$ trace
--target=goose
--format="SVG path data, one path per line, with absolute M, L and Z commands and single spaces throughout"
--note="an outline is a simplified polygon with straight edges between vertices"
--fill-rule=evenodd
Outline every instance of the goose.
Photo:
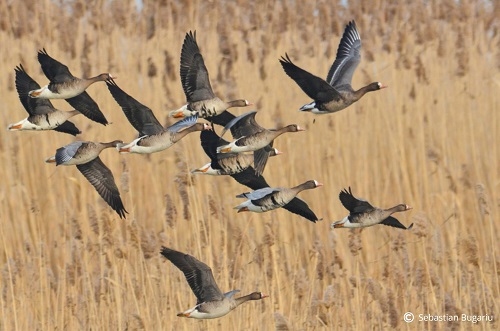
M 275 188 L 267 187 L 250 192 L 243 193 L 235 197 L 240 198 L 246 198 L 248 200 L 233 208 L 238 210 L 238 213 L 246 211 L 261 213 L 276 209 L 282 207 L 288 203 L 301 191 L 322 186 L 324 185 L 315 180 L 310 180 L 291 188 L 283 188 L 279 187 Z
M 269 296 L 260 292 L 254 292 L 245 296 L 234 298 L 235 294 L 240 290 L 235 290 L 225 293 L 222 292 L 215 281 L 211 268 L 206 264 L 187 254 L 162 246 L 160 254 L 173 263 L 176 267 L 182 271 L 197 300 L 196 306 L 178 314 L 176 316 L 200 319 L 211 319 L 221 317 L 227 314 L 240 305 L 250 300 L 260 300 Z
M 248 187 L 253 190 L 257 190 L 267 188 L 271 187 L 270 186 L 262 175 L 257 175 L 252 167 L 248 167 L 248 168 L 238 173 L 230 175 L 233 178 L 240 184 Z M 320 220 L 304 201 L 298 198 L 299 197 L 294 197 L 291 201 L 281 207 L 290 212 L 305 218 L 311 222 L 315 223 Z
M 255 163 L 259 169 L 263 169 L 267 161 L 269 154 L 264 148 L 273 142 L 273 140 L 282 134 L 288 132 L 295 132 L 304 131 L 306 130 L 295 124 L 289 125 L 282 128 L 281 129 L 271 130 L 266 129 L 257 124 L 255 120 L 256 111 L 250 111 L 231 120 L 225 127 L 221 134 L 221 138 L 227 130 L 230 129 L 233 136 L 236 140 L 228 144 L 225 144 L 217 147 L 217 153 L 237 153 L 254 151 Z
M 37 89 L 41 86 L 29 76 L 21 64 L 15 68 L 15 83 L 19 98 L 23 106 L 30 116 L 16 123 L 8 125 L 8 129 L 12 131 L 23 130 L 53 130 L 74 135 L 82 133 L 73 123 L 66 120 L 80 113 L 78 110 L 64 111 L 55 109 L 50 101 L 46 99 L 33 99 L 28 96 L 28 92 L 33 89 Z
M 374 82 L 355 91 L 351 85 L 353 73 L 360 62 L 361 40 L 355 22 L 352 21 L 347 24 L 338 48 L 336 58 L 327 75 L 326 81 L 298 67 L 292 62 L 287 54 L 279 60 L 286 74 L 293 79 L 306 94 L 315 101 L 301 107 L 299 111 L 309 111 L 315 114 L 323 114 L 337 112 L 349 106 L 360 99 L 368 92 L 379 90 L 388 87 L 379 82 Z
M 216 153 L 217 145 L 220 144 L 228 144 L 225 140 L 221 138 L 212 130 L 201 131 L 200 138 L 201 144 L 206 154 L 210 157 L 211 161 L 200 168 L 192 170 L 192 173 L 197 173 L 211 175 L 232 175 L 243 171 L 251 166 L 254 162 L 254 154 L 234 153 L 226 153 L 224 154 Z M 275 156 L 283 153 L 269 145 L 262 151 L 269 154 L 269 156 Z M 263 170 L 262 167 L 256 167 L 255 171 L 257 175 L 261 175 Z
M 73 107 L 79 111 L 85 116 L 92 120 L 104 125 L 109 124 L 105 117 L 99 108 L 97 104 L 88 94 L 85 90 L 93 83 L 106 80 L 114 77 L 108 73 L 104 73 L 94 77 L 88 78 L 78 78 L 72 75 L 67 66 L 49 56 L 46 50 L 43 49 L 38 52 L 38 60 L 45 75 L 51 81 L 47 86 L 29 91 L 29 96 L 33 98 L 56 99 L 64 99 Z
M 196 114 L 201 118 L 215 118 L 229 108 L 236 107 L 245 107 L 253 104 L 244 99 L 240 99 L 226 102 L 217 97 L 214 93 L 210 84 L 209 75 L 196 40 L 196 32 L 189 31 L 186 35 L 182 46 L 180 62 L 180 75 L 182 87 L 186 96 L 187 103 L 180 108 L 169 113 L 170 116 L 176 118 L 182 118 Z
M 125 209 L 121 199 L 119 191 L 115 183 L 113 175 L 109 168 L 103 163 L 99 156 L 100 152 L 107 148 L 115 147 L 124 142 L 117 140 L 105 143 L 85 141 L 76 141 L 60 148 L 56 150 L 56 154 L 46 159 L 46 163 L 55 163 L 56 166 L 61 165 L 69 166 L 70 165 L 76 165 L 77 168 L 94 187 L 99 194 L 108 204 L 112 209 L 116 211 L 120 218 L 126 218 L 124 213 L 128 213 Z
M 253 190 L 256 190 L 269 187 L 269 185 L 264 177 L 256 172 L 252 166 L 250 166 L 242 171 L 228 174 L 240 184 L 248 187 Z M 314 223 L 320 219 L 315 214 L 304 201 L 296 197 L 293 198 L 293 199 L 282 207 L 286 210 L 290 212 L 305 218 Z M 207 154 L 212 159 L 214 159 L 214 147 L 215 149 L 214 140 L 216 143 L 219 138 L 212 130 L 201 131 L 200 137 L 202 141 L 202 146 Z M 219 175 L 221 171 L 215 164 L 212 169 L 212 163 L 206 165 L 209 169 L 205 170 L 205 173 L 210 172 L 215 175 L 215 171 Z M 269 151 L 271 157 L 274 154 L 280 154 L 281 152 L 274 151 Z M 235 154 L 238 155 L 246 155 L 244 154 Z M 217 155 L 217 159 L 221 156 Z
M 356 228 L 372 226 L 378 224 L 382 224 L 407 230 L 411 229 L 413 227 L 413 223 L 408 227 L 406 227 L 395 218 L 391 216 L 393 213 L 406 211 L 413 208 L 405 204 L 400 204 L 388 209 L 383 209 L 372 206 L 369 202 L 354 197 L 350 187 L 348 191 L 344 189 L 339 193 L 339 198 L 344 207 L 349 210 L 350 214 L 341 220 L 331 224 L 331 228 Z
M 113 80 L 108 80 L 106 83 L 111 94 L 122 109 L 127 118 L 132 125 L 139 133 L 139 137 L 128 144 L 124 145 L 118 145 L 118 149 L 120 153 L 131 153 L 148 154 L 158 152 L 166 149 L 170 147 L 189 133 L 199 131 L 211 129 L 210 125 L 206 123 L 196 123 L 199 115 L 194 115 L 186 118 L 166 128 L 162 126 L 154 115 L 151 109 L 142 104 L 122 90 Z

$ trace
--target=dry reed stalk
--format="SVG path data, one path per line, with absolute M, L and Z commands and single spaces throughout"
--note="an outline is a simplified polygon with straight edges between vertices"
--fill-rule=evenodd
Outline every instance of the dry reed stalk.
M 147 2 L 139 14 L 132 3 L 117 9 L 118 3 L 73 1 L 64 6 L 48 1 L 36 5 L 28 21 L 26 3 L 0 3 L 0 13 L 9 19 L 0 21 L 0 40 L 9 46 L 0 56 L 7 69 L 21 62 L 39 83 L 46 82 L 36 60 L 36 50 L 45 47 L 77 74 L 110 67 L 125 79 L 123 88 L 144 95 L 144 101 L 163 119 L 163 111 L 185 100 L 177 78 L 180 47 L 184 33 L 192 28 L 200 31 L 200 44 L 210 72 L 225 95 L 244 95 L 256 103 L 265 124 L 296 119 L 311 128 L 302 139 L 277 141 L 287 152 L 279 162 L 286 170 L 286 180 L 294 181 L 303 173 L 319 174 L 331 190 L 323 191 L 321 200 L 307 202 L 326 217 L 339 218 L 342 214 L 336 188 L 351 185 L 387 200 L 393 195 L 411 197 L 415 225 L 411 233 L 387 231 L 390 239 L 376 251 L 362 249 L 362 239 L 368 244 L 379 239 L 377 229 L 365 229 L 361 239 L 339 231 L 333 240 L 321 224 L 289 225 L 289 214 L 252 215 L 244 225 L 233 217 L 230 207 L 221 197 L 230 196 L 242 188 L 229 179 L 216 187 L 210 179 L 192 186 L 188 177 L 181 180 L 191 209 L 189 231 L 178 231 L 176 210 L 167 206 L 186 205 L 178 191 L 169 188 L 177 161 L 172 151 L 147 158 L 127 158 L 129 192 L 140 196 L 146 189 L 151 197 L 134 207 L 144 220 L 119 232 L 109 211 L 95 206 L 96 196 L 90 187 L 81 192 L 53 183 L 55 176 L 67 176 L 40 166 L 41 160 L 71 138 L 52 132 L 0 132 L 0 159 L 4 165 L 0 212 L 2 253 L 0 257 L 2 293 L 0 300 L 3 327 L 7 329 L 102 329 L 135 328 L 189 329 L 185 320 L 175 319 L 175 308 L 160 308 L 180 305 L 179 284 L 185 284 L 183 277 L 167 277 L 154 246 L 158 240 L 200 257 L 213 256 L 223 284 L 230 274 L 249 283 L 262 282 L 273 298 L 262 305 L 249 305 L 217 321 L 199 324 L 203 329 L 215 324 L 221 329 L 250 329 L 279 327 L 273 312 L 280 311 L 288 319 L 286 327 L 356 329 L 397 326 L 393 309 L 408 310 L 459 312 L 498 313 L 499 277 L 498 242 L 498 170 L 494 166 L 498 156 L 498 115 L 488 110 L 495 108 L 497 80 L 491 69 L 498 67 L 497 6 L 486 8 L 479 2 L 383 3 L 378 6 L 359 0 L 346 7 L 321 1 L 314 6 L 299 2 L 222 4 Z M 286 51 L 302 66 L 321 76 L 332 62 L 340 35 L 347 19 L 356 19 L 363 38 L 362 60 L 352 85 L 376 77 L 392 86 L 383 95 L 371 95 L 345 111 L 319 118 L 295 112 L 308 98 L 284 75 L 276 60 Z M 104 86 L 94 86 L 89 92 L 115 124 L 103 128 L 75 116 L 75 122 L 84 132 L 78 140 L 130 136 L 130 127 Z M 6 124 L 22 113 L 11 73 L 0 80 L 7 106 L 0 118 Z M 370 305 L 370 294 L 363 293 L 365 276 L 378 283 L 388 312 L 382 315 L 380 305 Z M 288 275 L 300 270 L 308 287 L 301 302 L 292 300 L 295 294 Z M 186 167 L 204 160 L 197 139 L 184 145 L 193 151 L 184 161 Z M 330 286 L 336 286 L 333 312 L 320 304 Z M 422 328 L 459 329 L 454 323 L 422 324 Z M 282 173 L 270 164 L 264 174 L 270 183 Z M 469 236 L 458 236 L 476 219 L 489 226 L 474 227 Z M 137 169 L 157 173 L 162 183 L 147 180 Z M 45 36 L 43 41 L 27 38 L 35 29 Z M 387 264 L 367 263 L 382 257 L 389 260 Z M 245 261 L 255 261 L 256 269 L 246 269 Z M 77 34 L 63 37 L 57 27 Z M 110 7 L 117 11 L 118 24 L 112 20 Z M 480 326 L 486 330 L 499 327 L 493 323 Z M 62 214 L 56 197 L 64 197 Z M 210 211 L 218 217 L 197 217 Z M 317 250 L 312 260 L 307 246 Z M 141 251 L 146 251 L 154 257 L 146 260 Z M 216 19 L 202 21 L 202 13 Z M 297 156 L 297 150 L 305 151 L 307 157 Z M 64 101 L 53 103 L 67 110 Z M 235 14 L 221 20 L 223 12 Z M 118 291 L 117 284 L 132 291 Z M 41 241 L 47 245 L 37 254 Z M 363 316 L 358 307 L 367 307 Z M 448 248 L 457 247 L 461 255 Z M 73 28 L 64 28 L 71 20 Z M 447 221 L 451 208 L 454 216 Z M 271 221 L 260 224 L 262 217 Z

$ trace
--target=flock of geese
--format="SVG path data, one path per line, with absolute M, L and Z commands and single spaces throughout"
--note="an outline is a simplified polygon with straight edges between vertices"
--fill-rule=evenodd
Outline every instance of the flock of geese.
M 149 108 L 119 88 L 111 74 L 106 73 L 90 78 L 78 78 L 72 75 L 67 66 L 52 58 L 45 49 L 38 51 L 38 60 L 45 75 L 51 83 L 42 87 L 28 75 L 22 65 L 15 67 L 15 83 L 19 99 L 30 116 L 17 123 L 9 125 L 8 130 L 53 130 L 73 135 L 82 133 L 69 119 L 79 114 L 103 125 L 109 124 L 97 104 L 85 90 L 92 84 L 103 81 L 132 126 L 138 131 L 138 138 L 128 143 L 118 140 L 108 142 L 76 141 L 57 149 L 55 155 L 45 161 L 59 165 L 74 165 L 94 187 L 99 194 L 122 219 L 127 215 L 112 173 L 99 157 L 102 150 L 113 147 L 121 153 L 149 154 L 165 150 L 190 133 L 200 131 L 201 145 L 211 162 L 191 172 L 210 175 L 228 175 L 253 190 L 236 196 L 247 200 L 235 207 L 238 212 L 248 211 L 261 213 L 282 207 L 313 222 L 320 220 L 306 203 L 296 196 L 302 191 L 323 186 L 317 180 L 309 180 L 292 188 L 270 187 L 262 175 L 268 159 L 281 153 L 273 146 L 274 140 L 282 134 L 305 131 L 294 123 L 278 129 L 266 129 L 259 125 L 255 118 L 257 111 L 251 111 L 236 117 L 226 109 L 234 107 L 245 107 L 253 105 L 246 100 L 223 101 L 214 94 L 210 84 L 208 72 L 196 40 L 196 32 L 188 32 L 185 37 L 180 55 L 180 76 L 187 103 L 168 115 L 181 120 L 168 127 L 163 127 Z M 287 54 L 279 60 L 284 70 L 313 101 L 299 109 L 316 114 L 332 113 L 346 108 L 367 93 L 385 88 L 380 82 L 372 83 L 355 91 L 351 85 L 353 73 L 360 62 L 361 40 L 355 22 L 351 21 L 347 25 L 340 42 L 335 60 L 324 80 L 296 66 Z M 258 291 L 235 299 L 236 290 L 224 293 L 217 286 L 209 266 L 189 255 L 164 247 L 160 253 L 183 272 L 197 300 L 196 306 L 177 315 L 201 319 L 221 317 L 247 300 L 259 300 L 268 296 Z M 350 213 L 345 218 L 332 224 L 332 228 L 348 228 L 365 227 L 381 224 L 403 229 L 410 229 L 413 225 L 406 227 L 390 215 L 411 209 L 408 205 L 401 204 L 389 209 L 383 209 L 372 206 L 369 202 L 356 198 L 350 189 L 340 191 L 339 200 Z M 68 111 L 55 109 L 49 99 L 64 99 L 75 109 Z M 224 126 L 220 136 L 214 131 L 213 124 Z M 229 129 L 234 140 L 230 142 L 222 138 Z M 198 122 L 199 118 L 206 119 L 204 123 Z

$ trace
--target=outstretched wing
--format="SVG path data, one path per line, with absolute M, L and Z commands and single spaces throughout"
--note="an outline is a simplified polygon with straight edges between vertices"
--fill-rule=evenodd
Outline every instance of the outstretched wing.
M 204 63 L 203 57 L 200 52 L 199 48 L 196 41 L 196 32 L 191 32 L 191 31 L 186 34 L 181 52 L 180 71 L 181 83 L 188 102 L 193 102 L 205 100 L 215 97 L 210 84 L 208 71 Z
M 340 192 L 339 198 L 344 207 L 352 213 L 361 213 L 368 212 L 374 209 L 374 208 L 371 204 L 364 200 L 358 199 L 352 195 L 351 187 L 349 187 L 348 191 L 345 189 Z
M 125 115 L 134 128 L 139 132 L 139 136 L 150 135 L 156 134 L 162 132 L 164 129 L 157 119 L 154 115 L 151 109 L 139 102 L 121 89 L 112 79 L 106 81 L 108 89 L 115 100 L 122 109 Z
M 99 194 L 108 204 L 112 209 L 116 211 L 121 218 L 125 218 L 126 211 L 121 200 L 119 191 L 115 183 L 114 178 L 110 169 L 106 167 L 99 157 L 98 157 L 93 160 L 85 164 L 75 165 L 78 169 L 94 187 Z
M 302 69 L 294 64 L 290 59 L 286 53 L 284 57 L 279 60 L 286 74 L 293 79 L 306 94 L 313 100 L 325 103 L 334 100 L 340 100 L 342 97 L 333 87 L 324 80 Z
M 193 292 L 197 298 L 197 304 L 210 301 L 220 301 L 224 299 L 224 295 L 217 285 L 213 276 L 212 271 L 208 265 L 187 254 L 164 247 L 162 247 L 161 254 L 170 261 L 183 272 L 186 279 Z
M 60 83 L 65 82 L 74 78 L 74 77 L 69 70 L 67 66 L 56 60 L 47 54 L 47 50 L 43 49 L 38 51 L 38 60 L 45 75 L 50 81 L 52 83 Z
M 338 47 L 336 58 L 329 71 L 326 81 L 334 87 L 348 84 L 349 86 L 352 81 L 352 77 L 354 72 L 361 60 L 360 54 L 361 48 L 361 39 L 355 23 L 356 22 L 352 21 L 347 24 Z
M 317 216 L 315 214 L 304 201 L 296 197 L 293 199 L 287 204 L 282 207 L 283 208 L 293 213 L 301 216 L 305 218 L 314 223 L 319 220 Z
M 409 226 L 407 227 L 402 224 L 395 218 L 391 216 L 390 216 L 383 221 L 380 223 L 382 224 L 393 227 L 400 228 L 406 230 L 408 230 L 412 228 L 413 227 L 413 223 Z

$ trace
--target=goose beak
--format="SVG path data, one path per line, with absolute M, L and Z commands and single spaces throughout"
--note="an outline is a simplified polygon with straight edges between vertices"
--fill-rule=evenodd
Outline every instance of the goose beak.
M 269 295 L 262 293 L 261 294 L 261 298 L 263 299 L 269 297 Z
M 249 211 L 248 207 L 243 207 L 239 209 L 238 212 L 238 213 L 242 212 Z
M 20 124 L 12 124 L 8 126 L 8 130 L 20 130 L 22 128 L 22 124 L 18 123 Z
M 306 131 L 306 129 L 301 127 L 297 125 L 297 131 Z
M 316 185 L 316 187 L 320 187 L 323 186 L 323 183 L 321 183 L 317 182 Z
M 171 117 L 176 118 L 183 118 L 185 117 L 183 113 L 181 112 L 173 112 L 172 114 L 171 112 Z
M 38 97 L 39 96 L 41 92 L 36 90 L 33 90 L 28 92 L 29 97 L 34 98 Z
M 129 147 L 119 147 L 118 149 L 119 153 L 123 154 L 124 153 L 130 153 L 131 148 Z
M 47 163 L 56 163 L 55 156 L 53 156 L 48 158 L 44 161 Z
M 388 86 L 381 83 L 379 83 L 379 89 L 383 89 L 388 87 Z
M 413 207 L 406 205 L 405 204 L 406 209 L 404 210 L 409 210 L 413 209 Z
M 333 228 L 342 228 L 344 227 L 344 223 L 334 223 L 330 226 Z
M 229 147 L 224 148 L 220 149 L 219 153 L 227 153 L 231 152 L 231 148 Z
M 191 173 L 206 173 L 208 171 L 209 167 L 209 166 L 205 167 L 192 170 Z
M 177 316 L 180 317 L 189 317 L 190 315 L 191 314 L 187 313 L 181 312 L 183 313 L 178 313 Z

